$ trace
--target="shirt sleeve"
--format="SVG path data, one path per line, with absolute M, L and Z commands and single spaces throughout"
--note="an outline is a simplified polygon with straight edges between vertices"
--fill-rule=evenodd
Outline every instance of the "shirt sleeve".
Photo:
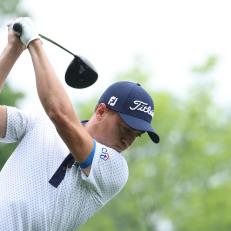
M 32 124 L 33 119 L 32 115 L 28 113 L 28 114 L 18 109 L 13 107 L 7 106 L 7 124 L 6 133 L 5 137 L 1 138 L 0 137 L 0 142 L 3 143 L 11 143 L 15 142 L 20 141 L 25 134 L 31 129 L 33 122 Z
M 86 176 L 82 171 L 81 174 L 82 178 L 95 193 L 95 194 L 102 203 L 105 203 L 119 193 L 125 185 L 128 179 L 128 173 L 129 175 L 127 163 L 124 157 L 119 153 L 113 149 L 96 142 L 96 147 L 94 157 L 91 168 L 89 176 Z

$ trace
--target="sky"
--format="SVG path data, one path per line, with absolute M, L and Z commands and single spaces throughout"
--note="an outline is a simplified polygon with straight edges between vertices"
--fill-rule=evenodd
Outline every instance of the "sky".
M 141 57 L 143 67 L 149 72 L 152 80 L 152 88 L 157 91 L 164 89 L 179 94 L 184 94 L 193 81 L 203 77 L 191 74 L 191 68 L 195 65 L 200 65 L 211 55 L 218 55 L 218 64 L 209 77 L 214 79 L 216 86 L 216 91 L 215 95 L 218 102 L 228 105 L 231 105 L 231 99 L 229 79 L 231 75 L 231 31 L 230 27 L 231 17 L 231 2 L 227 0 L 99 0 L 95 1 L 91 0 L 42 0 L 38 1 L 32 0 L 23 0 L 23 6 L 32 16 L 39 33 L 44 34 L 62 45 L 77 55 L 82 55 L 91 61 L 97 70 L 99 75 L 98 81 L 90 88 L 78 90 L 65 86 L 72 100 L 83 100 L 91 94 L 98 94 L 114 81 L 113 78 L 118 74 L 126 71 L 133 66 L 137 59 Z M 9 80 L 14 88 L 24 90 L 28 97 L 21 107 L 26 108 L 35 108 L 37 99 L 33 69 L 28 52 L 25 52 L 20 58 L 11 72 Z M 63 84 L 65 71 L 73 57 L 59 48 L 43 40 L 43 45 Z M 0 48 L 3 49 L 6 39 L 6 31 L 3 27 L 0 32 Z

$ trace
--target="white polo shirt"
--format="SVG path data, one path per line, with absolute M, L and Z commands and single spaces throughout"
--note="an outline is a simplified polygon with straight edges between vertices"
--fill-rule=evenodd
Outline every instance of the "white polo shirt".
M 128 177 L 128 171 L 127 162 L 121 154 L 110 148 L 96 142 L 95 152 L 90 173 L 88 177 L 82 172 L 79 166 L 75 164 L 70 168 L 67 169 L 66 174 L 63 180 L 57 188 L 51 185 L 49 181 L 69 152 L 67 147 L 58 134 L 54 126 L 46 116 L 42 117 L 36 117 L 25 113 L 13 107 L 7 107 L 7 130 L 5 138 L 0 139 L 0 141 L 5 143 L 19 141 L 19 144 L 4 166 L 0 173 L 0 231 L 56 231 L 75 230 L 117 194 L 123 188 L 127 181 Z

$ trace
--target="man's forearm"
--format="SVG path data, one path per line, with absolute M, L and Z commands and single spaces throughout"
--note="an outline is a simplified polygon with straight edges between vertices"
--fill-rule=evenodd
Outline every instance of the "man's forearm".
M 10 45 L 8 45 L 3 51 L 0 56 L 0 91 L 1 91 L 4 85 L 5 80 L 7 77 L 13 66 L 20 55 L 22 53 L 23 49 L 19 47 L 15 47 Z
M 30 44 L 28 48 L 31 55 L 34 68 L 36 77 L 36 82 L 38 94 L 41 102 L 48 116 L 52 119 L 53 113 L 56 115 L 60 112 L 67 115 L 70 119 L 73 113 L 73 119 L 75 117 L 73 109 L 72 104 L 62 84 L 58 78 L 53 68 L 50 63 L 46 54 L 41 44 L 41 40 L 35 40 Z
M 32 60 L 35 72 L 36 78 L 36 84 L 39 97 L 44 109 L 51 120 L 54 124 L 60 136 L 66 144 L 70 151 L 74 156 L 76 160 L 82 162 L 86 160 L 93 147 L 93 139 L 82 124 L 76 114 L 69 97 L 66 92 L 63 85 L 62 85 L 49 61 L 47 56 L 41 44 L 41 40 L 35 40 L 30 43 L 28 47 Z

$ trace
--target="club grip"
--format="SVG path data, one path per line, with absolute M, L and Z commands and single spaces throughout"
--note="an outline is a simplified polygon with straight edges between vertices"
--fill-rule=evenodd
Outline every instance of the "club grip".
M 22 33 L 22 25 L 19 23 L 14 23 L 13 26 L 13 30 L 20 36 Z

